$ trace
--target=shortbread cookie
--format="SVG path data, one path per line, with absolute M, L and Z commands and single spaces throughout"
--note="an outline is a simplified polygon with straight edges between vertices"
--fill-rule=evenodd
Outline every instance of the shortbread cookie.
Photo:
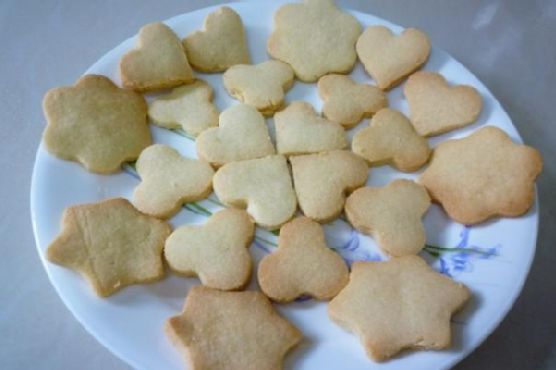
M 288 166 L 285 158 L 279 154 L 263 158 L 229 163 L 221 167 L 216 173 L 213 179 L 214 190 L 219 199 L 225 204 L 233 207 L 246 208 L 248 213 L 253 217 L 257 224 L 268 229 L 276 229 L 293 217 L 296 210 L 297 202 Z
M 419 71 L 409 77 L 404 87 L 404 94 L 409 104 L 411 121 L 419 134 L 425 136 L 435 136 L 471 124 L 478 118 L 482 108 L 482 98 L 476 89 L 466 85 L 450 86 L 443 76 L 433 72 Z
M 119 170 L 123 162 L 135 160 L 144 148 L 152 143 L 151 135 L 147 124 L 147 106 L 143 97 L 131 91 L 119 88 L 106 77 L 98 75 L 84 75 L 74 86 L 57 88 L 49 90 L 43 99 L 43 108 L 47 121 L 47 126 L 43 134 L 43 141 L 47 150 L 61 159 L 76 161 L 83 165 L 88 171 L 100 173 L 111 173 Z
M 225 209 L 211 216 L 205 225 L 186 225 L 175 230 L 166 241 L 164 252 L 166 260 L 172 270 L 187 276 L 198 276 L 202 283 L 209 287 L 224 290 L 235 290 L 244 287 L 249 281 L 251 275 L 252 265 L 251 259 L 248 249 L 254 236 L 255 228 L 253 222 L 245 211 L 234 209 Z
M 228 7 L 222 7 L 208 15 L 205 21 L 203 30 L 194 32 L 183 40 L 183 44 L 189 60 L 192 66 L 196 69 L 203 72 L 222 72 L 233 65 L 250 63 L 249 53 L 243 25 L 241 18 L 235 11 Z
M 236 65 L 230 68 L 224 73 L 223 78 L 224 85 L 230 95 L 244 103 L 251 105 L 261 112 L 266 115 L 271 115 L 283 105 L 285 92 L 290 89 L 293 83 L 294 77 L 293 71 L 288 64 L 274 60 L 270 60 L 257 65 Z
M 372 119 L 369 126 L 359 131 L 353 136 L 352 147 L 353 152 L 367 160 L 370 166 L 378 166 L 386 164 L 393 166 L 399 170 L 406 172 L 415 171 L 428 161 L 430 150 L 427 140 L 416 132 L 408 119 L 401 113 L 392 109 L 385 108 L 376 113 Z
M 300 207 L 306 216 L 319 222 L 329 222 L 339 216 L 344 206 L 346 194 L 366 184 L 369 172 L 367 165 L 364 160 L 349 151 L 333 151 L 324 153 L 289 157 L 291 162 L 294 185 Z
M 273 300 L 280 302 L 290 302 L 299 297 L 307 295 L 317 299 L 327 300 L 333 298 L 347 284 L 349 273 L 347 266 L 342 257 L 327 246 L 322 226 L 306 217 L 299 217 L 281 227 L 280 232 L 278 250 L 262 259 L 258 269 L 258 281 L 263 293 Z
M 137 48 L 126 53 L 120 61 L 120 73 L 122 81 L 124 87 L 143 92 L 175 87 L 187 83 L 192 82 L 195 78 L 179 39 L 172 29 L 162 23 L 151 23 L 141 28 L 138 38 Z
M 276 131 L 276 140 L 278 153 L 286 155 L 294 155 L 314 153 L 346 148 L 348 144 L 347 138 L 343 128 L 340 124 L 326 120 L 318 115 L 310 104 L 302 101 L 297 101 L 292 103 L 284 110 L 276 113 L 274 119 Z
M 407 76 L 422 66 L 428 59 L 431 49 L 431 45 L 428 36 L 421 31 L 413 28 L 409 28 L 403 31 L 401 35 L 394 35 L 391 30 L 383 26 L 369 26 L 361 35 L 357 41 L 356 48 L 358 56 L 367 71 L 376 82 L 381 89 L 388 89 L 398 84 Z
M 331 121 L 339 123 L 346 128 L 351 128 L 355 126 L 365 117 L 370 117 L 381 109 L 388 106 L 388 100 L 386 94 L 380 89 L 374 86 L 366 84 L 357 84 L 347 76 L 339 75 L 327 75 L 320 78 L 318 82 L 318 91 L 320 96 L 324 102 L 322 111 L 325 117 Z
M 206 198 L 212 191 L 212 179 L 214 172 L 212 168 L 208 163 L 198 160 L 184 158 L 175 149 L 166 145 L 156 144 L 145 149 L 141 154 L 136 164 L 137 171 L 142 180 L 133 193 L 133 204 L 140 211 L 159 218 L 167 218 L 173 216 L 181 207 L 185 203 L 196 201 Z
M 219 127 L 210 128 L 201 133 L 197 138 L 196 143 L 196 148 L 198 157 L 218 167 L 230 162 L 264 157 L 276 153 L 270 138 L 267 125 L 263 116 L 254 108 L 245 104 L 238 104 L 227 109 L 219 115 Z
M 419 180 L 427 189 L 433 200 L 441 204 L 452 219 L 464 224 L 475 224 L 497 216 L 515 217 L 524 214 L 532 206 L 535 196 L 534 181 L 543 168 L 543 161 L 539 152 L 533 148 L 513 143 L 510 137 L 503 131 L 496 127 L 488 126 L 463 139 L 445 141 L 434 150 L 431 162 Z
M 166 332 L 175 345 L 183 354 L 190 369 L 233 370 L 244 370 L 248 369 L 267 370 L 281 369 L 284 356 L 302 340 L 302 333 L 294 326 L 276 312 L 269 301 L 262 293 L 254 291 L 240 292 L 225 292 L 196 285 L 190 290 L 182 313 L 169 319 L 166 324 Z
M 62 220 L 62 231 L 47 249 L 47 257 L 52 262 L 75 270 L 86 277 L 98 296 L 106 297 L 128 285 L 155 281 L 163 278 L 164 270 L 161 256 L 165 240 L 171 232 L 168 224 L 155 218 L 140 213 L 125 199 L 118 198 L 103 201 L 98 203 L 75 206 L 65 209 Z
M 333 0 L 306 0 L 302 3 L 286 4 L 279 8 L 274 17 L 274 29 L 268 41 L 267 46 L 268 53 L 274 58 L 290 64 L 300 80 L 307 82 L 313 82 L 323 75 L 330 73 L 347 73 L 353 68 L 356 58 L 354 45 L 361 32 L 361 26 L 354 17 L 336 7 Z
M 455 282 L 448 277 L 437 272 L 430 268 L 423 259 L 417 256 L 406 256 L 391 259 L 385 262 L 355 262 L 352 267 L 349 284 L 329 303 L 328 310 L 331 319 L 344 328 L 357 334 L 369 357 L 377 361 L 385 361 L 405 349 L 442 349 L 450 346 L 451 338 L 451 316 L 462 308 L 471 296 L 470 291 L 463 284 Z
M 170 129 L 182 129 L 187 133 L 195 137 L 208 128 L 218 126 L 218 111 L 212 102 L 213 96 L 213 90 L 207 83 L 201 80 L 198 80 L 190 84 L 173 89 L 171 93 L 157 98 L 149 105 L 148 115 L 155 124 L 162 127 Z
M 364 187 L 353 192 L 346 201 L 345 210 L 349 222 L 358 230 L 375 238 L 379 247 L 391 256 L 398 256 L 416 254 L 424 247 L 426 240 L 425 229 L 421 219 L 430 206 L 431 201 L 424 187 L 410 180 L 398 179 L 383 187 Z

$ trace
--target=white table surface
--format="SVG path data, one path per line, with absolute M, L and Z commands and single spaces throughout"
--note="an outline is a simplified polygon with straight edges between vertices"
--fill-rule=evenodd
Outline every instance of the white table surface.
M 220 1 L 159 0 L 155 1 L 123 0 L 115 1 L 33 0 L 1 0 L 0 5 L 0 218 L 0 369 L 126 369 L 130 368 L 110 353 L 85 331 L 64 306 L 49 283 L 36 252 L 31 226 L 29 207 L 29 189 L 34 156 L 44 124 L 41 108 L 42 97 L 49 88 L 71 84 L 94 62 L 106 52 L 137 31 L 142 25 L 213 4 Z M 556 226 L 553 220 L 556 215 L 555 175 L 556 139 L 556 0 L 459 1 L 451 0 L 393 1 L 389 0 L 357 1 L 337 1 L 342 6 L 374 14 L 404 26 L 415 26 L 427 31 L 435 45 L 446 50 L 463 63 L 485 83 L 509 113 L 526 143 L 539 148 L 545 159 L 545 169 L 538 182 L 541 216 L 537 255 L 521 296 L 499 328 L 471 355 L 458 365 L 456 369 L 556 369 Z

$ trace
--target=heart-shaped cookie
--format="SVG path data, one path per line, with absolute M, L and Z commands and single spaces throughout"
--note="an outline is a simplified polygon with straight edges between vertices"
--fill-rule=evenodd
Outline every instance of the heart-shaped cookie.
M 437 73 L 421 71 L 410 76 L 404 87 L 404 94 L 408 101 L 411 121 L 419 134 L 423 136 L 435 136 L 471 124 L 478 118 L 482 108 L 482 98 L 476 89 L 470 86 L 464 85 L 450 86 L 444 77 Z
M 393 34 L 391 30 L 383 26 L 370 26 L 361 35 L 357 41 L 356 46 L 357 55 L 363 64 L 366 70 L 376 82 L 381 89 L 388 89 L 396 85 L 402 81 L 404 77 L 410 74 L 424 64 L 427 60 L 431 49 L 431 45 L 428 36 L 421 31 L 413 28 L 409 28 L 405 30 L 398 36 Z
M 122 81 L 124 87 L 133 89 L 140 92 L 169 88 L 192 82 L 195 78 L 180 41 L 176 34 L 169 27 L 162 23 L 151 23 L 141 28 L 138 38 L 137 48 L 125 54 L 120 61 L 120 73 Z
M 264 257 L 259 264 L 258 273 L 258 282 L 263 293 L 273 300 L 280 302 L 290 302 L 299 297 L 305 295 L 324 300 L 333 298 L 348 283 L 349 273 L 347 266 L 342 257 L 329 248 L 326 243 L 322 226 L 306 217 L 299 217 L 281 227 L 278 243 L 278 249 L 273 253 Z
M 293 155 L 315 153 L 340 149 L 347 147 L 348 143 L 343 127 L 340 124 L 326 120 L 318 115 L 310 104 L 302 101 L 297 101 L 292 103 L 284 110 L 276 113 L 274 119 L 276 131 L 276 138 L 278 153 L 286 155 Z
M 208 162 L 217 167 L 221 166 L 226 163 L 231 162 L 264 157 L 275 153 L 264 117 L 254 107 L 244 104 L 239 104 L 229 108 L 220 114 L 219 121 L 219 127 L 210 128 L 202 132 L 196 139 L 196 149 L 199 158 Z
M 204 30 L 196 32 L 188 36 L 182 41 L 189 60 L 192 66 L 196 69 L 203 72 L 221 72 L 236 64 L 250 64 L 250 59 L 243 24 L 241 18 L 235 11 L 228 7 L 221 7 L 207 16 L 204 25 Z

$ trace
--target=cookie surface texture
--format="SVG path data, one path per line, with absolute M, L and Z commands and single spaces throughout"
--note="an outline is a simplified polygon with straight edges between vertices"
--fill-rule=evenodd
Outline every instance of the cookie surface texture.
M 410 180 L 398 179 L 383 187 L 364 187 L 353 192 L 347 199 L 345 209 L 348 220 L 358 230 L 375 238 L 379 247 L 391 256 L 398 256 L 416 254 L 424 247 L 426 240 L 425 229 L 421 219 L 430 206 L 431 201 L 424 187 Z
M 166 324 L 166 332 L 174 344 L 183 354 L 191 369 L 231 370 L 243 370 L 247 369 L 268 370 L 282 369 L 282 363 L 286 354 L 302 340 L 302 333 L 288 321 L 280 316 L 262 293 L 254 291 L 238 292 L 225 292 L 196 285 L 190 290 L 182 313 L 169 319 Z
M 356 57 L 354 45 L 361 31 L 361 26 L 355 18 L 337 8 L 332 0 L 306 0 L 302 3 L 288 4 L 281 6 L 274 15 L 274 29 L 267 43 L 267 51 L 274 58 L 285 62 L 291 65 L 297 78 L 305 82 L 313 82 L 323 75 L 330 73 L 348 73 L 355 65 Z
M 361 35 L 357 41 L 356 48 L 358 56 L 367 71 L 376 82 L 377 86 L 383 89 L 388 89 L 398 84 L 407 76 L 422 66 L 428 59 L 431 49 L 431 45 L 428 36 L 421 31 L 414 28 L 409 28 L 405 30 L 399 35 L 393 34 L 391 30 L 383 26 L 369 26 Z
M 189 60 L 192 66 L 196 69 L 203 72 L 222 72 L 233 65 L 250 63 L 249 53 L 243 25 L 241 18 L 235 11 L 228 7 L 222 7 L 208 15 L 205 21 L 203 30 L 194 32 L 183 40 L 183 44 Z
M 230 163 L 223 166 L 217 171 L 213 179 L 214 190 L 219 199 L 227 205 L 239 208 L 246 208 L 247 212 L 252 216 L 258 225 L 268 229 L 276 229 L 293 217 L 296 210 L 297 202 L 288 166 L 285 158 L 281 154 L 258 159 Z
M 203 225 L 188 225 L 177 228 L 166 241 L 164 252 L 165 257 L 171 269 L 186 276 L 197 276 L 205 286 L 222 290 L 235 290 L 244 287 L 249 281 L 251 275 L 252 263 L 248 248 L 253 238 L 255 230 L 254 224 L 246 212 L 242 210 L 232 209 L 226 209 L 216 213 L 208 219 L 207 223 Z
M 185 53 L 178 37 L 169 27 L 162 23 L 151 23 L 141 28 L 138 37 L 137 47 L 124 55 L 120 62 L 120 75 L 124 87 L 142 92 L 170 88 L 191 82 L 195 79 Z
M 155 144 L 145 149 L 141 154 L 136 164 L 136 169 L 142 181 L 136 188 L 133 194 L 133 205 L 142 212 L 160 218 L 167 218 L 173 216 L 181 207 L 185 203 L 196 201 L 208 197 L 212 190 L 212 179 L 214 172 L 212 168 L 208 163 L 199 160 L 183 158 L 178 151 L 167 145 Z
M 74 86 L 57 88 L 49 90 L 43 99 L 43 108 L 47 121 L 47 126 L 43 134 L 43 141 L 47 150 L 59 158 L 79 162 L 89 171 L 99 173 L 111 173 L 119 171 L 123 162 L 135 160 L 144 148 L 150 145 L 152 141 L 146 118 L 147 106 L 143 97 L 135 92 L 119 88 L 106 77 L 98 75 L 84 75 Z
M 292 170 L 294 185 L 300 207 L 306 216 L 318 222 L 329 222 L 339 216 L 344 206 L 346 194 L 364 185 L 368 177 L 369 171 L 365 161 L 350 151 L 334 151 L 324 153 L 290 157 L 290 162 L 292 166 Z
M 440 349 L 449 347 L 451 340 L 450 320 L 452 315 L 463 307 L 470 297 L 470 292 L 463 284 L 455 282 L 448 277 L 437 272 L 430 268 L 423 259 L 417 256 L 406 256 L 391 259 L 385 262 L 355 262 L 352 267 L 349 284 L 329 303 L 328 310 L 330 318 L 345 329 L 354 332 L 360 339 L 369 357 L 377 361 L 385 361 L 405 349 Z
M 378 166 L 386 164 L 390 165 L 404 172 L 410 172 L 418 169 L 427 162 L 431 152 L 427 140 L 416 132 L 411 123 L 403 114 L 393 109 L 385 108 L 376 113 L 371 120 L 370 125 L 357 132 L 353 137 L 352 146 L 353 152 L 365 159 L 371 166 Z
M 322 110 L 325 117 L 331 121 L 339 123 L 346 128 L 351 128 L 355 126 L 365 117 L 370 117 L 381 109 L 387 107 L 388 103 L 387 97 L 383 91 L 375 86 L 367 84 L 356 84 L 350 77 L 341 75 L 327 75 L 320 78 L 318 82 L 318 89 L 319 95 L 324 102 Z
M 70 268 L 85 276 L 99 297 L 106 297 L 128 285 L 155 281 L 161 279 L 164 274 L 162 259 L 162 252 L 165 240 L 170 233 L 170 226 L 164 222 L 139 212 L 125 199 L 117 198 L 96 203 L 75 206 L 65 209 L 62 220 L 62 231 L 50 245 L 47 251 L 47 258 L 52 262 Z
M 347 284 L 349 272 L 346 264 L 340 255 L 329 248 L 326 243 L 322 226 L 306 217 L 298 217 L 283 226 L 280 231 L 278 250 L 269 255 L 265 256 L 259 264 L 258 273 L 258 282 L 264 294 L 273 300 L 280 302 L 290 302 L 299 297 L 308 295 L 314 298 L 324 300 L 333 298 Z
M 543 161 L 540 154 L 536 149 L 523 145 L 515 144 L 505 132 L 495 127 L 487 126 L 462 139 L 445 141 L 435 148 L 430 164 L 421 176 L 420 181 L 427 189 L 433 200 L 441 204 L 451 218 L 463 224 L 475 224 L 497 216 L 506 216 L 513 217 L 521 215 L 528 211 L 535 199 L 534 181 L 543 168 Z

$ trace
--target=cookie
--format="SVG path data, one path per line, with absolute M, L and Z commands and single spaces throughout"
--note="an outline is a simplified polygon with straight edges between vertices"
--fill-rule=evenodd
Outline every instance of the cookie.
M 386 164 L 390 165 L 401 171 L 408 172 L 414 171 L 418 169 L 427 162 L 430 155 L 430 149 L 427 140 L 416 132 L 411 123 L 402 113 L 392 109 L 385 108 L 376 113 L 372 119 L 369 126 L 362 129 L 355 134 L 352 141 L 352 148 L 353 152 L 365 159 L 371 166 L 378 166 Z
M 403 31 L 401 35 L 394 35 L 391 30 L 383 26 L 369 26 L 361 35 L 357 41 L 356 46 L 357 55 L 363 64 L 366 70 L 376 82 L 379 88 L 384 89 L 389 89 L 400 83 L 404 78 L 422 66 L 428 59 L 431 49 L 431 45 L 428 36 L 423 32 L 414 28 L 409 28 Z
M 47 150 L 61 159 L 79 162 L 89 171 L 99 173 L 112 173 L 120 170 L 122 162 L 135 160 L 144 148 L 152 143 L 151 135 L 147 124 L 147 106 L 143 97 L 135 92 L 119 88 L 106 77 L 98 75 L 85 75 L 73 86 L 56 88 L 48 91 L 43 100 L 43 110 L 48 124 L 43 134 L 43 142 Z
M 330 318 L 345 329 L 357 334 L 369 357 L 377 361 L 384 361 L 394 356 L 404 349 L 442 349 L 450 346 L 451 338 L 450 320 L 452 315 L 463 307 L 470 297 L 470 292 L 463 284 L 455 282 L 448 277 L 437 272 L 430 268 L 423 259 L 417 256 L 406 256 L 391 259 L 385 262 L 355 262 L 352 267 L 349 283 L 329 304 L 328 309 Z
M 196 69 L 203 72 L 222 72 L 233 65 L 240 64 L 249 64 L 250 60 L 248 48 L 243 25 L 241 18 L 235 11 L 228 7 L 221 7 L 207 16 L 204 23 L 204 29 L 196 32 L 186 37 L 183 41 L 183 47 L 192 66 Z
M 248 249 L 254 236 L 255 228 L 253 222 L 245 211 L 233 209 L 225 209 L 211 216 L 205 225 L 185 225 L 175 230 L 166 241 L 164 252 L 166 260 L 172 270 L 186 276 L 198 276 L 202 283 L 209 287 L 224 290 L 235 290 L 244 287 L 249 281 L 251 275 L 252 265 L 251 259 Z
M 178 151 L 167 145 L 156 144 L 144 149 L 135 165 L 142 182 L 135 188 L 133 195 L 133 205 L 142 212 L 160 218 L 167 218 L 173 216 L 181 207 L 185 203 L 196 201 L 206 198 L 212 191 L 212 178 L 215 173 L 209 164 L 200 160 L 188 159 L 181 156 Z
M 300 208 L 306 216 L 319 222 L 329 222 L 339 216 L 344 206 L 346 194 L 364 185 L 368 179 L 369 170 L 364 160 L 349 151 L 333 151 L 324 153 L 290 157 L 290 162 L 292 166 L 293 181 Z
M 225 292 L 196 285 L 190 290 L 182 313 L 169 319 L 166 324 L 166 332 L 174 344 L 183 354 L 190 369 L 237 370 L 253 369 L 262 370 L 282 369 L 283 357 L 301 341 L 302 333 L 294 326 L 278 314 L 264 295 L 257 291 L 235 292 Z
M 219 115 L 219 127 L 210 128 L 201 133 L 196 140 L 196 149 L 198 157 L 203 160 L 208 162 L 217 167 L 221 166 L 226 163 L 264 157 L 276 153 L 270 138 L 267 125 L 263 116 L 255 108 L 245 104 L 238 104 L 227 109 Z
M 120 75 L 124 87 L 142 92 L 170 88 L 191 82 L 195 79 L 187 58 L 179 39 L 172 29 L 162 23 L 151 23 L 141 28 L 138 37 L 137 48 L 126 53 L 120 61 Z
M 126 199 L 116 198 L 92 204 L 85 204 L 67 208 L 64 212 L 62 220 L 62 231 L 48 247 L 47 258 L 53 263 L 73 269 L 86 277 L 98 296 L 105 297 L 111 295 L 127 285 L 151 282 L 161 279 L 165 273 L 161 256 L 165 240 L 171 232 L 168 224 L 153 217 L 145 215 L 138 211 Z
M 291 65 L 298 79 L 307 82 L 313 82 L 323 75 L 330 73 L 348 73 L 354 66 L 356 59 L 354 45 L 361 32 L 361 26 L 353 16 L 337 8 L 332 0 L 306 0 L 302 3 L 286 4 L 279 8 L 274 15 L 274 29 L 267 43 L 267 51 L 274 58 L 285 62 Z
M 326 120 L 318 115 L 310 104 L 302 101 L 297 101 L 292 103 L 284 110 L 276 113 L 274 119 L 276 131 L 276 140 L 278 153 L 286 155 L 294 155 L 314 153 L 346 148 L 348 144 L 347 138 L 343 128 L 340 124 Z
M 198 80 L 190 84 L 173 89 L 171 93 L 166 95 L 155 98 L 149 105 L 148 115 L 155 124 L 162 127 L 170 129 L 182 129 L 187 133 L 195 137 L 208 128 L 217 126 L 219 113 L 212 101 L 213 97 L 213 90 L 207 83 L 201 80 Z
M 411 121 L 419 134 L 425 136 L 435 136 L 471 124 L 478 118 L 482 108 L 482 98 L 476 89 L 470 86 L 464 85 L 450 86 L 444 77 L 438 73 L 419 71 L 410 76 L 404 87 L 404 94 L 409 104 Z
M 421 219 L 430 206 L 431 201 L 424 187 L 410 180 L 398 179 L 383 187 L 364 187 L 353 192 L 346 201 L 345 210 L 349 222 L 358 230 L 375 238 L 379 247 L 391 256 L 400 256 L 419 253 L 425 245 L 426 239 L 425 229 Z
M 318 89 L 319 95 L 324 102 L 322 110 L 325 117 L 331 121 L 339 123 L 346 128 L 351 128 L 355 126 L 365 117 L 370 117 L 381 109 L 388 106 L 388 100 L 386 94 L 380 89 L 374 86 L 367 84 L 357 84 L 347 76 L 339 75 L 325 75 L 318 80 Z
M 213 179 L 214 190 L 219 199 L 228 206 L 246 209 L 258 225 L 271 230 L 276 229 L 293 217 L 296 210 L 297 202 L 288 166 L 285 158 L 279 154 L 263 158 L 229 163 L 219 168 Z
M 419 180 L 427 189 L 433 200 L 441 204 L 451 218 L 458 222 L 469 225 L 479 223 L 496 216 L 517 217 L 530 210 L 535 198 L 534 181 L 543 168 L 543 161 L 539 152 L 533 148 L 513 143 L 510 137 L 497 127 L 487 126 L 462 139 L 445 141 L 435 148 L 430 164 L 421 176 Z
M 283 105 L 285 92 L 290 89 L 293 84 L 294 76 L 293 71 L 289 65 L 280 61 L 270 60 L 257 65 L 250 65 L 242 64 L 231 67 L 224 73 L 223 78 L 224 85 L 229 94 L 242 102 L 253 106 L 265 115 L 271 115 Z
M 340 255 L 330 249 L 326 243 L 322 226 L 306 217 L 298 217 L 283 226 L 280 231 L 278 250 L 264 257 L 259 264 L 258 273 L 259 284 L 264 294 L 273 300 L 280 302 L 290 302 L 301 296 L 310 296 L 317 299 L 325 300 L 333 298 L 347 284 L 349 272 L 346 264 Z

